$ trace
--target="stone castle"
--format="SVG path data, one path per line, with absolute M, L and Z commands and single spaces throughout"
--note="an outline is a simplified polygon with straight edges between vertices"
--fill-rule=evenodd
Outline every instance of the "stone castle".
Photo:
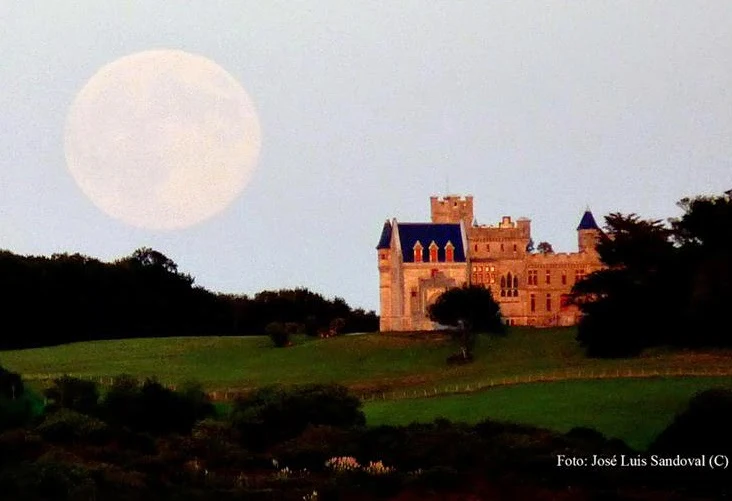
M 473 196 L 447 196 L 442 198 L 431 197 L 431 223 L 402 223 L 394 219 L 385 222 L 377 248 L 380 289 L 380 331 L 434 330 L 439 326 L 427 317 L 427 309 L 445 289 L 471 284 L 489 287 L 500 306 L 505 324 L 543 327 L 575 325 L 580 311 L 568 303 L 568 296 L 574 283 L 602 266 L 595 248 L 601 232 L 588 208 L 578 226 L 578 253 L 535 253 L 528 250 L 531 239 L 531 221 L 523 217 L 515 221 L 504 215 L 496 226 L 478 225 L 473 216 Z

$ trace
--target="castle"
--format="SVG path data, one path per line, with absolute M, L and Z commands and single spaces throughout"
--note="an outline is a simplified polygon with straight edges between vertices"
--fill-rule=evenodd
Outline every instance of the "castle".
M 445 289 L 471 284 L 489 287 L 500 306 L 504 321 L 509 325 L 524 325 L 541 327 L 576 325 L 579 313 L 577 307 L 568 303 L 567 299 L 574 282 L 603 267 L 595 248 L 601 232 L 589 210 L 585 211 L 578 226 L 578 253 L 534 253 L 528 249 L 531 238 L 531 221 L 523 217 L 515 221 L 504 215 L 496 226 L 477 225 L 473 212 L 473 197 L 446 196 L 442 198 L 431 197 L 431 223 L 402 223 L 394 219 L 385 222 L 377 248 L 380 289 L 380 331 L 432 330 L 439 327 L 427 317 L 427 309 Z

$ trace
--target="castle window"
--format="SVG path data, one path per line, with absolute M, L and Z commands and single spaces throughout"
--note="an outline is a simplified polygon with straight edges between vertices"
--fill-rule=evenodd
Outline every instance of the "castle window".
M 517 252 L 517 244 L 513 244 L 513 252 Z
M 545 282 L 546 284 L 550 284 L 551 282 L 551 272 L 550 270 L 546 270 L 545 277 Z
M 503 251 L 504 251 L 504 245 L 502 242 L 500 245 L 500 250 Z
M 448 262 L 453 262 L 454 260 L 454 248 L 453 244 L 449 241 L 448 241 L 445 247 L 445 261 Z
M 423 248 L 420 242 L 418 240 L 413 247 L 414 255 L 414 262 L 421 263 L 423 260 Z
M 536 298 L 535 294 L 531 294 L 530 297 L 530 310 L 532 313 L 536 311 Z
M 546 294 L 546 311 L 551 313 L 552 309 L 551 294 Z
M 489 252 L 490 252 L 490 244 L 486 244 L 486 251 Z
M 417 296 L 417 292 L 416 290 L 412 290 L 411 293 L 411 297 L 416 298 Z
M 513 275 L 509 272 L 506 276 L 502 276 L 500 281 L 501 289 L 501 297 L 518 297 L 518 277 Z
M 562 285 L 566 285 L 567 283 L 567 276 L 566 271 L 562 271 L 561 280 Z
M 437 262 L 438 260 L 438 248 L 437 244 L 433 241 L 430 243 L 429 250 L 429 261 L 432 262 Z
M 537 270 L 529 270 L 528 273 L 528 285 L 538 285 L 538 274 Z
M 477 283 L 478 278 L 476 277 L 478 277 L 477 273 L 474 272 L 472 275 L 472 281 L 473 283 Z
M 582 269 L 577 269 L 579 270 L 575 270 L 575 283 L 580 281 L 584 278 L 585 274 L 585 271 Z

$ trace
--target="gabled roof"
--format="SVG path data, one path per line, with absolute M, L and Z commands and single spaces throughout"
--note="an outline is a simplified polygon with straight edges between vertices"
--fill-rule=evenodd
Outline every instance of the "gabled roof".
M 445 247 L 448 241 L 454 246 L 454 262 L 466 262 L 465 251 L 463 244 L 463 238 L 460 224 L 413 223 L 397 223 L 399 239 L 401 243 L 403 262 L 414 262 L 414 255 L 413 248 L 418 240 L 423 248 L 427 249 L 434 240 L 438 248 L 438 262 L 445 262 Z
M 387 220 L 384 224 L 377 248 L 378 249 L 386 249 L 390 248 L 391 239 L 392 233 L 392 224 Z
M 600 230 L 590 210 L 588 208 L 584 213 L 580 222 L 577 228 L 577 231 L 582 230 Z

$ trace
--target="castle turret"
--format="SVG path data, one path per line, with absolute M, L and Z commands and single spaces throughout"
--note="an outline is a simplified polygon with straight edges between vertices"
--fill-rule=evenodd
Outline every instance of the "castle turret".
M 591 212 L 588 208 L 584 213 L 580 222 L 577 228 L 578 234 L 578 248 L 580 252 L 594 252 L 600 236 L 601 232 Z
M 431 218 L 433 223 L 458 223 L 463 220 L 465 227 L 470 227 L 474 220 L 473 203 L 473 196 L 467 196 L 463 198 L 459 196 L 446 196 L 442 198 L 430 196 L 431 210 Z

